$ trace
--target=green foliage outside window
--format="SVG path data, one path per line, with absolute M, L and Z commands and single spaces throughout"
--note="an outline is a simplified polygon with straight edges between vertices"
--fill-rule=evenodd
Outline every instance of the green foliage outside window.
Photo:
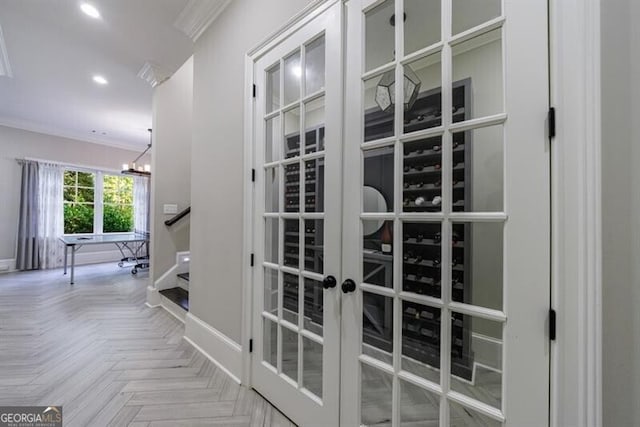
M 91 173 L 66 170 L 64 176 L 64 234 L 89 233 L 94 233 L 95 174 Z M 103 233 L 118 232 L 128 232 L 133 231 L 134 225 L 133 198 L 133 179 L 129 177 L 103 175 Z

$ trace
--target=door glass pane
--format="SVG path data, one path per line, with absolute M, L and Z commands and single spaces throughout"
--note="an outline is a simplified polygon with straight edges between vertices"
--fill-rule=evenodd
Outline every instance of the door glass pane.
M 438 212 L 442 210 L 442 138 L 438 136 L 404 143 L 403 190 L 403 211 L 408 212 Z
M 281 326 L 282 338 L 282 373 L 297 382 L 298 380 L 298 334 L 283 326 Z
M 307 338 L 303 337 L 303 386 L 317 396 L 322 398 L 322 389 L 323 383 L 322 379 L 323 359 L 323 346 Z
M 300 81 L 302 76 L 302 72 L 300 60 L 300 51 L 298 51 L 284 59 L 284 95 L 285 99 L 284 106 L 300 99 Z
M 264 311 L 272 314 L 276 317 L 278 314 L 278 271 L 273 269 L 265 268 L 264 271 Z
M 395 133 L 394 122 L 395 124 L 395 100 L 391 90 L 394 90 L 392 83 L 395 81 L 393 70 L 390 75 L 387 73 L 381 76 L 377 76 L 364 81 L 364 141 L 366 142 L 393 136 Z
M 403 291 L 440 298 L 441 294 L 441 268 L 440 264 L 441 254 L 441 223 L 404 223 L 403 230 Z
M 306 94 L 311 94 L 324 89 L 325 83 L 325 37 L 321 36 L 306 46 L 305 69 L 305 74 Z
M 325 141 L 324 137 L 325 133 L 324 125 L 325 121 L 325 108 L 324 104 L 325 98 L 321 97 L 305 104 L 305 154 L 324 150 L 324 145 Z
M 450 413 L 450 427 L 502 427 L 501 423 L 486 416 L 481 414 L 474 410 L 460 405 L 456 403 L 449 401 Z
M 265 254 L 264 258 L 266 262 L 269 262 L 275 264 L 279 264 L 278 236 L 279 236 L 278 228 L 279 230 L 279 220 L 276 218 L 267 218 L 265 228 Z
M 441 96 L 441 53 L 437 53 L 418 60 L 404 66 L 404 115 L 404 133 L 408 133 L 442 125 Z
M 323 336 L 323 306 L 324 308 L 323 294 L 324 288 L 321 282 L 312 279 L 304 278 L 304 293 L 304 329 L 312 332 L 320 336 Z
M 295 163 L 284 166 L 285 174 L 285 212 L 300 212 L 300 196 L 301 198 L 300 189 L 300 163 Z
M 406 18 L 404 23 L 405 43 L 405 56 L 438 42 L 441 40 L 441 0 L 405 0 L 404 5 Z
M 504 196 L 504 161 L 503 126 L 493 126 L 453 134 L 453 211 L 483 212 L 501 212 L 504 208 L 503 202 Z
M 285 157 L 288 158 L 295 157 L 300 155 L 300 108 L 298 107 L 288 111 L 284 115 L 284 124 L 285 146 Z
M 465 119 L 484 117 L 504 112 L 503 87 L 503 70 L 501 29 L 496 29 L 456 45 L 452 48 L 453 60 L 453 82 L 462 81 L 469 85 L 469 90 L 473 92 L 472 103 L 467 110 Z M 469 93 L 460 92 L 454 85 L 453 94 L 453 108 L 469 104 L 461 97 L 465 96 L 470 97 Z
M 277 334 L 278 328 L 276 323 L 268 319 L 263 318 L 263 360 L 271 365 L 275 368 L 277 367 Z
M 435 427 L 439 426 L 439 417 L 440 397 L 428 391 L 406 381 L 400 380 L 400 390 L 401 394 L 400 401 L 400 418 L 402 427 Z
M 451 389 L 484 403 L 500 409 L 502 401 L 502 324 L 497 322 L 453 312 L 452 317 L 451 360 Z
M 453 223 L 452 228 L 452 297 L 453 301 L 475 305 L 497 310 L 503 310 L 503 223 L 483 222 L 475 223 Z
M 305 270 L 308 271 L 321 274 L 323 273 L 324 256 L 323 235 L 323 220 L 305 220 Z
M 271 112 L 280 108 L 280 67 L 279 63 L 278 63 L 266 72 L 266 80 L 267 84 L 266 93 L 266 112 L 267 114 Z
M 290 267 L 299 268 L 299 219 L 284 219 L 284 265 Z
M 267 168 L 265 171 L 265 212 L 279 212 L 279 181 L 278 177 L 279 173 L 278 174 L 279 170 L 276 166 L 275 168 Z
M 394 60 L 395 42 L 395 29 L 391 24 L 391 20 L 394 15 L 394 1 L 390 0 L 386 0 L 365 14 L 365 71 L 369 71 Z
M 440 309 L 403 300 L 402 307 L 402 349 L 402 369 L 437 384 L 440 384 L 440 321 L 441 313 Z
M 363 281 L 369 284 L 381 286 L 389 288 L 393 288 L 393 253 L 392 249 L 393 239 L 393 221 L 375 221 L 363 221 L 363 231 L 365 234 L 363 237 Z
M 391 427 L 392 423 L 392 400 L 393 378 L 390 374 L 369 366 L 365 364 L 361 364 L 361 420 L 360 424 L 366 426 L 378 426 Z
M 281 144 L 280 131 L 281 133 L 280 124 L 280 115 L 266 121 L 265 155 L 265 163 L 277 161 L 281 159 L 281 149 L 280 142 Z
M 298 324 L 299 302 L 299 279 L 297 275 L 293 275 L 288 273 L 283 273 L 283 319 L 288 321 L 296 325 Z
M 305 162 L 305 212 L 324 212 L 324 171 L 325 173 L 324 157 Z
M 392 364 L 393 339 L 393 299 L 373 293 L 363 292 L 363 340 L 362 353 L 375 358 L 389 364 Z
M 501 0 L 484 0 L 480 1 L 474 0 L 452 0 L 452 30 L 454 35 L 482 24 L 501 15 Z
M 364 178 L 363 201 L 363 212 L 368 213 L 376 213 L 393 212 L 394 196 L 394 146 L 364 151 Z

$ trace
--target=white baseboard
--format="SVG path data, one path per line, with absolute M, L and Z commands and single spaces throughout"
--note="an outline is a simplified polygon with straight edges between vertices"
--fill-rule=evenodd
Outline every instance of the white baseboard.
M 0 274 L 9 273 L 15 271 L 16 261 L 15 259 L 3 259 L 1 260 L 0 261 Z
M 471 347 L 474 353 L 474 363 L 482 365 L 493 369 L 497 371 L 502 371 L 502 341 L 482 334 L 472 333 L 471 338 L 472 342 Z
M 160 295 L 161 307 L 163 308 L 177 319 L 183 323 L 185 323 L 187 312 L 181 307 L 161 294 Z
M 178 282 L 177 274 L 185 273 L 189 271 L 189 266 L 190 252 L 178 252 L 176 255 L 176 264 L 159 277 L 155 282 L 154 285 L 157 290 L 171 289 L 177 286 Z
M 152 308 L 161 306 L 160 295 L 158 291 L 155 287 L 154 287 L 150 285 L 148 286 L 147 287 L 146 294 L 147 296 L 146 301 L 146 305 Z
M 235 381 L 240 384 L 242 375 L 242 346 L 219 331 L 209 325 L 191 313 L 186 314 L 185 329 L 185 335 L 184 339 L 206 356 L 218 367 L 226 373 Z

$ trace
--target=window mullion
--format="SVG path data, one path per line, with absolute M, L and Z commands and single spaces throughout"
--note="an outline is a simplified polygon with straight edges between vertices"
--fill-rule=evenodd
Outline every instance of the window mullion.
M 103 233 L 103 172 L 97 172 L 95 181 L 94 190 L 94 233 L 99 234 Z

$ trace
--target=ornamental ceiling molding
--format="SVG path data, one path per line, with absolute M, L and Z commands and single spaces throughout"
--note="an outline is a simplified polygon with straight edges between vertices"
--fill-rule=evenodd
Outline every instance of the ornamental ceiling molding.
M 137 75 L 140 78 L 144 80 L 148 83 L 154 88 L 158 85 L 169 79 L 170 77 L 169 73 L 159 65 L 153 62 L 147 61 L 140 70 Z
M 195 43 L 198 39 L 215 19 L 219 16 L 226 7 L 232 0 L 189 0 L 189 1 L 176 20 L 173 25 L 188 36 Z
M 0 77 L 7 77 L 11 78 L 13 75 L 9 61 L 8 55 L 1 25 L 0 27 Z

